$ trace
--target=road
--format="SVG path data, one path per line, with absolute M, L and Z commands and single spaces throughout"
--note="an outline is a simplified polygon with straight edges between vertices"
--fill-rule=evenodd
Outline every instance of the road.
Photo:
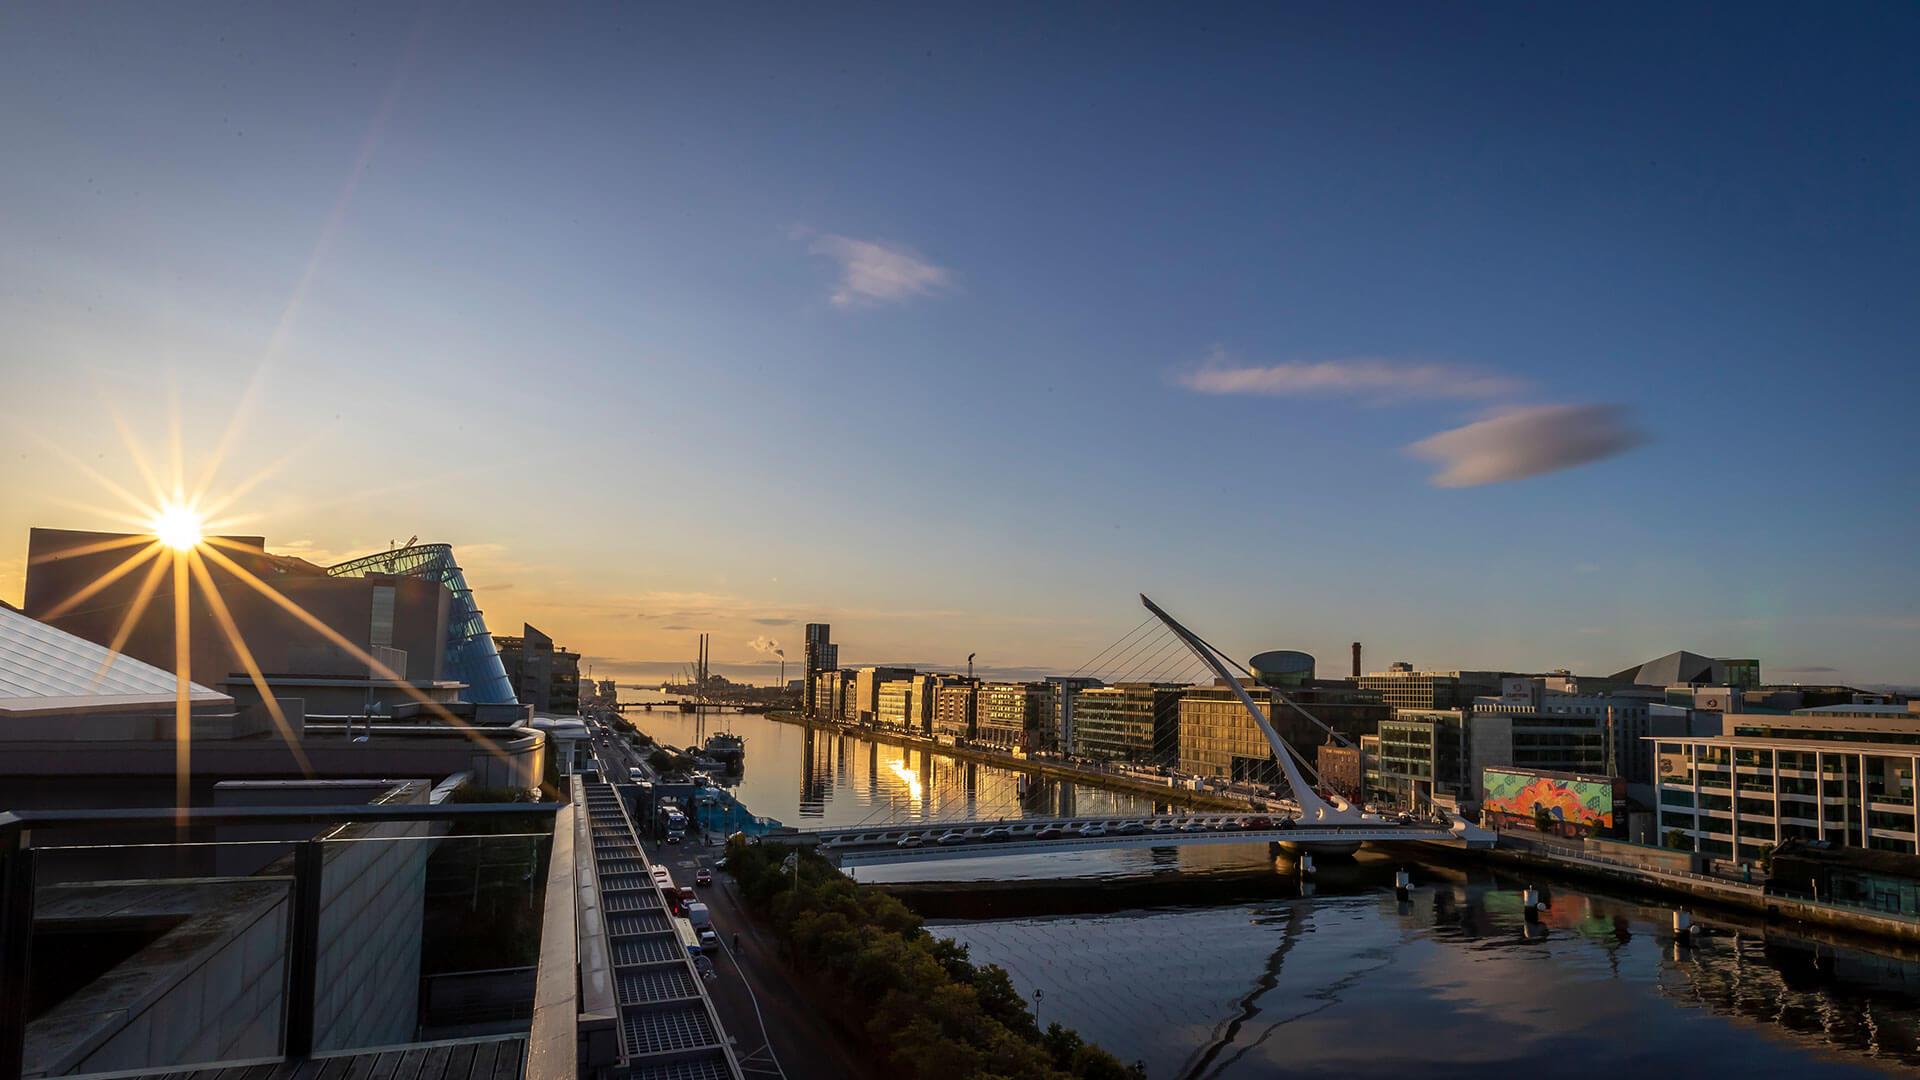
M 743 1069 L 752 1075 L 782 1075 L 789 1080 L 832 1080 L 843 1077 L 872 1077 L 876 1074 L 831 1027 L 829 1019 L 814 1005 L 812 992 L 796 983 L 779 957 L 777 941 L 748 915 L 730 877 L 714 866 L 724 849 L 700 844 L 658 845 L 645 843 L 649 859 L 668 867 L 676 883 L 693 881 L 698 868 L 712 868 L 714 883 L 696 888 L 709 908 L 722 945 L 709 991 L 729 1033 L 733 1036 Z
M 845 1077 L 876 1078 L 879 1074 L 833 1028 L 832 1021 L 813 1005 L 814 994 L 796 983 L 779 956 L 777 941 L 748 915 L 730 877 L 714 866 L 724 851 L 716 844 L 694 843 L 667 845 L 643 837 L 642 844 L 649 859 L 668 868 L 676 884 L 692 884 L 699 868 L 711 869 L 715 883 L 695 887 L 708 907 L 722 944 L 708 991 L 748 1076 L 781 1076 L 788 1080 L 835 1080 Z M 617 781 L 639 760 L 619 737 L 595 737 L 594 752 Z

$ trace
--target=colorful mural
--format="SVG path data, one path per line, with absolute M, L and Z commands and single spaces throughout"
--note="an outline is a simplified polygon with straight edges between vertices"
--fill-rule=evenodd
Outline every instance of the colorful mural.
M 1614 785 L 1608 781 L 1588 781 L 1488 768 L 1482 774 L 1485 791 L 1484 809 L 1490 813 L 1503 814 L 1530 821 L 1535 817 L 1535 807 L 1543 807 L 1553 820 L 1609 831 L 1614 827 Z

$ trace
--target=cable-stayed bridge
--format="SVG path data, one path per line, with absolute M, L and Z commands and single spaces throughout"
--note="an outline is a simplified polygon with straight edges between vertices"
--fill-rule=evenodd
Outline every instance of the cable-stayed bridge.
M 1276 731 L 1240 679 L 1228 672 L 1228 663 L 1251 675 L 1143 595 L 1141 602 L 1166 631 L 1166 648 L 1148 663 L 1165 663 L 1168 654 L 1180 650 L 1192 655 L 1226 687 L 1231 689 L 1266 741 L 1286 792 L 1278 811 L 995 819 L 956 819 L 865 823 L 851 827 L 797 831 L 789 834 L 845 866 L 1035 854 L 1092 849 L 1262 842 L 1313 852 L 1351 852 L 1366 842 L 1428 842 L 1491 847 L 1493 835 L 1458 817 L 1423 821 L 1368 812 L 1337 796 L 1323 795 L 1306 776 L 1314 767 Z M 1262 686 L 1263 690 L 1326 731 L 1335 741 L 1347 740 L 1277 688 Z M 1150 651 L 1158 642 L 1133 647 Z
M 1042 819 L 811 830 L 793 834 L 842 867 L 1066 852 L 1099 849 L 1266 842 L 1311 852 L 1349 852 L 1366 842 L 1441 842 L 1478 846 L 1491 843 L 1491 836 L 1466 823 L 1402 822 L 1372 814 L 1351 823 L 1301 823 L 1268 815 L 1212 814 Z

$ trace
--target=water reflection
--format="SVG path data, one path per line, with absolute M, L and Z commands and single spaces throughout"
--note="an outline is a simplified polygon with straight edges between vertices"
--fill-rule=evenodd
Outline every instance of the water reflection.
M 628 713 L 628 718 L 643 732 L 672 746 L 698 745 L 707 732 L 725 726 L 743 738 L 747 756 L 738 777 L 717 778 L 735 788 L 735 794 L 753 813 L 802 827 L 845 826 L 900 821 L 926 822 L 1153 812 L 1156 804 L 1147 797 L 1109 792 L 926 751 L 867 740 L 835 731 L 774 722 L 759 716 L 731 714 L 721 717 L 661 711 Z
M 1025 995 L 1042 988 L 1049 1013 L 1158 1077 L 1247 1077 L 1320 1072 L 1358 1077 L 1481 1073 L 1640 1070 L 1661 1074 L 1835 1076 L 1909 1071 L 1920 1066 L 1920 962 L 1730 926 L 1676 951 L 1664 909 L 1560 885 L 1535 923 L 1523 917 L 1518 883 L 1479 873 L 1423 870 L 1413 899 L 1399 902 L 1390 891 L 1392 863 L 1364 852 L 1358 863 L 1328 874 L 1297 897 L 1274 902 L 946 924 L 935 928 L 970 945 L 975 959 L 1005 966 Z

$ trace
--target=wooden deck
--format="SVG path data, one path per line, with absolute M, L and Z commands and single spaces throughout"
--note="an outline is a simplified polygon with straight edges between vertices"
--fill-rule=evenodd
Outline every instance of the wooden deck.
M 527 1035 L 515 1035 L 452 1041 L 375 1051 L 350 1052 L 295 1061 L 228 1062 L 174 1071 L 97 1074 L 95 1080 L 298 1080 L 523 1080 L 527 1047 Z

